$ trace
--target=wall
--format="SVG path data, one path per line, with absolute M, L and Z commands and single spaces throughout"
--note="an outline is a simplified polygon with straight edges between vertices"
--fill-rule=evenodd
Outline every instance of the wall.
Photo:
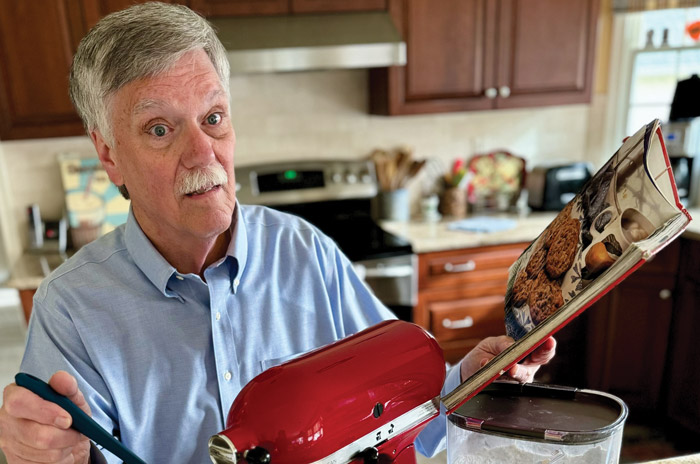
M 414 204 L 422 191 L 433 187 L 435 179 L 447 169 L 455 158 L 462 158 L 496 149 L 506 149 L 527 159 L 529 166 L 550 159 L 578 160 L 587 158 L 589 105 L 577 105 L 547 108 L 397 117 L 373 116 L 367 113 L 367 70 L 334 71 L 232 76 L 232 117 L 237 134 L 236 161 L 239 165 L 289 159 L 364 159 L 376 148 L 393 148 L 400 145 L 412 146 L 416 157 L 435 159 L 411 186 Z M 4 184 L 0 191 L 9 201 L 0 202 L 0 218 L 8 231 L 5 241 L 10 260 L 17 259 L 27 242 L 25 209 L 28 204 L 38 202 L 45 217 L 59 217 L 63 207 L 60 176 L 56 162 L 57 153 L 76 152 L 86 156 L 95 156 L 88 137 L 68 138 L 1 142 L 0 147 L 0 180 Z

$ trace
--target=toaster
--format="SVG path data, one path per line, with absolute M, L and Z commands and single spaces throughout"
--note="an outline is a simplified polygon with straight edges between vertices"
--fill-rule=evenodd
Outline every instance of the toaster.
M 552 164 L 535 166 L 526 178 L 526 187 L 528 194 L 528 206 L 534 210 L 543 211 L 559 211 L 577 194 L 591 177 L 592 167 L 588 162 L 575 162 L 574 163 Z

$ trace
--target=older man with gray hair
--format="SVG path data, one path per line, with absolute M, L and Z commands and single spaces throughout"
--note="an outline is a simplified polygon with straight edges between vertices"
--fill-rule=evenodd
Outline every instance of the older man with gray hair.
M 83 248 L 47 278 L 36 293 L 22 370 L 48 380 L 55 390 L 67 396 L 148 463 L 208 463 L 207 438 L 223 429 L 228 409 L 241 388 L 264 369 L 393 317 L 367 288 L 333 241 L 299 218 L 262 207 L 241 205 L 236 202 L 233 157 L 236 136 L 230 119 L 229 70 L 224 49 L 209 24 L 184 6 L 148 2 L 104 17 L 81 42 L 72 65 L 70 94 L 108 176 L 132 202 L 127 223 Z M 71 417 L 57 406 L 14 384 L 6 386 L 0 416 L 0 445 L 10 464 L 117 462 L 116 456 L 102 452 L 71 428 Z M 500 337 L 485 340 L 449 373 L 444 387 L 447 392 L 513 341 Z M 417 441 L 418 450 L 432 455 L 444 445 L 444 417 L 429 424 Z M 550 339 L 527 363 L 514 367 L 510 375 L 524 381 L 553 356 L 554 342 Z

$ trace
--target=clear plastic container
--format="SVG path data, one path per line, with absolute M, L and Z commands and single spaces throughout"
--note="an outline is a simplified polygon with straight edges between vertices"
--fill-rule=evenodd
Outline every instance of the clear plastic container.
M 558 463 L 577 464 L 618 463 L 624 425 L 628 411 L 623 401 L 612 395 L 597 391 L 536 384 L 521 384 L 497 382 L 489 386 L 450 415 L 447 427 L 447 464 Z

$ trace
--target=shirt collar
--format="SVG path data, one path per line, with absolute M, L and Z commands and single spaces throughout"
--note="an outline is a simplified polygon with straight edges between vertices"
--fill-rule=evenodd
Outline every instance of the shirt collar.
M 177 270 L 160 254 L 143 231 L 135 218 L 132 207 L 130 208 L 125 228 L 125 236 L 126 246 L 135 264 L 158 290 L 166 296 L 175 296 L 167 289 L 169 280 L 177 274 Z M 247 251 L 247 235 L 239 205 L 237 201 L 234 213 L 237 221 L 232 221 L 231 229 L 231 239 L 226 253 L 227 257 L 231 257 L 230 276 L 232 290 L 235 291 L 246 263 Z

